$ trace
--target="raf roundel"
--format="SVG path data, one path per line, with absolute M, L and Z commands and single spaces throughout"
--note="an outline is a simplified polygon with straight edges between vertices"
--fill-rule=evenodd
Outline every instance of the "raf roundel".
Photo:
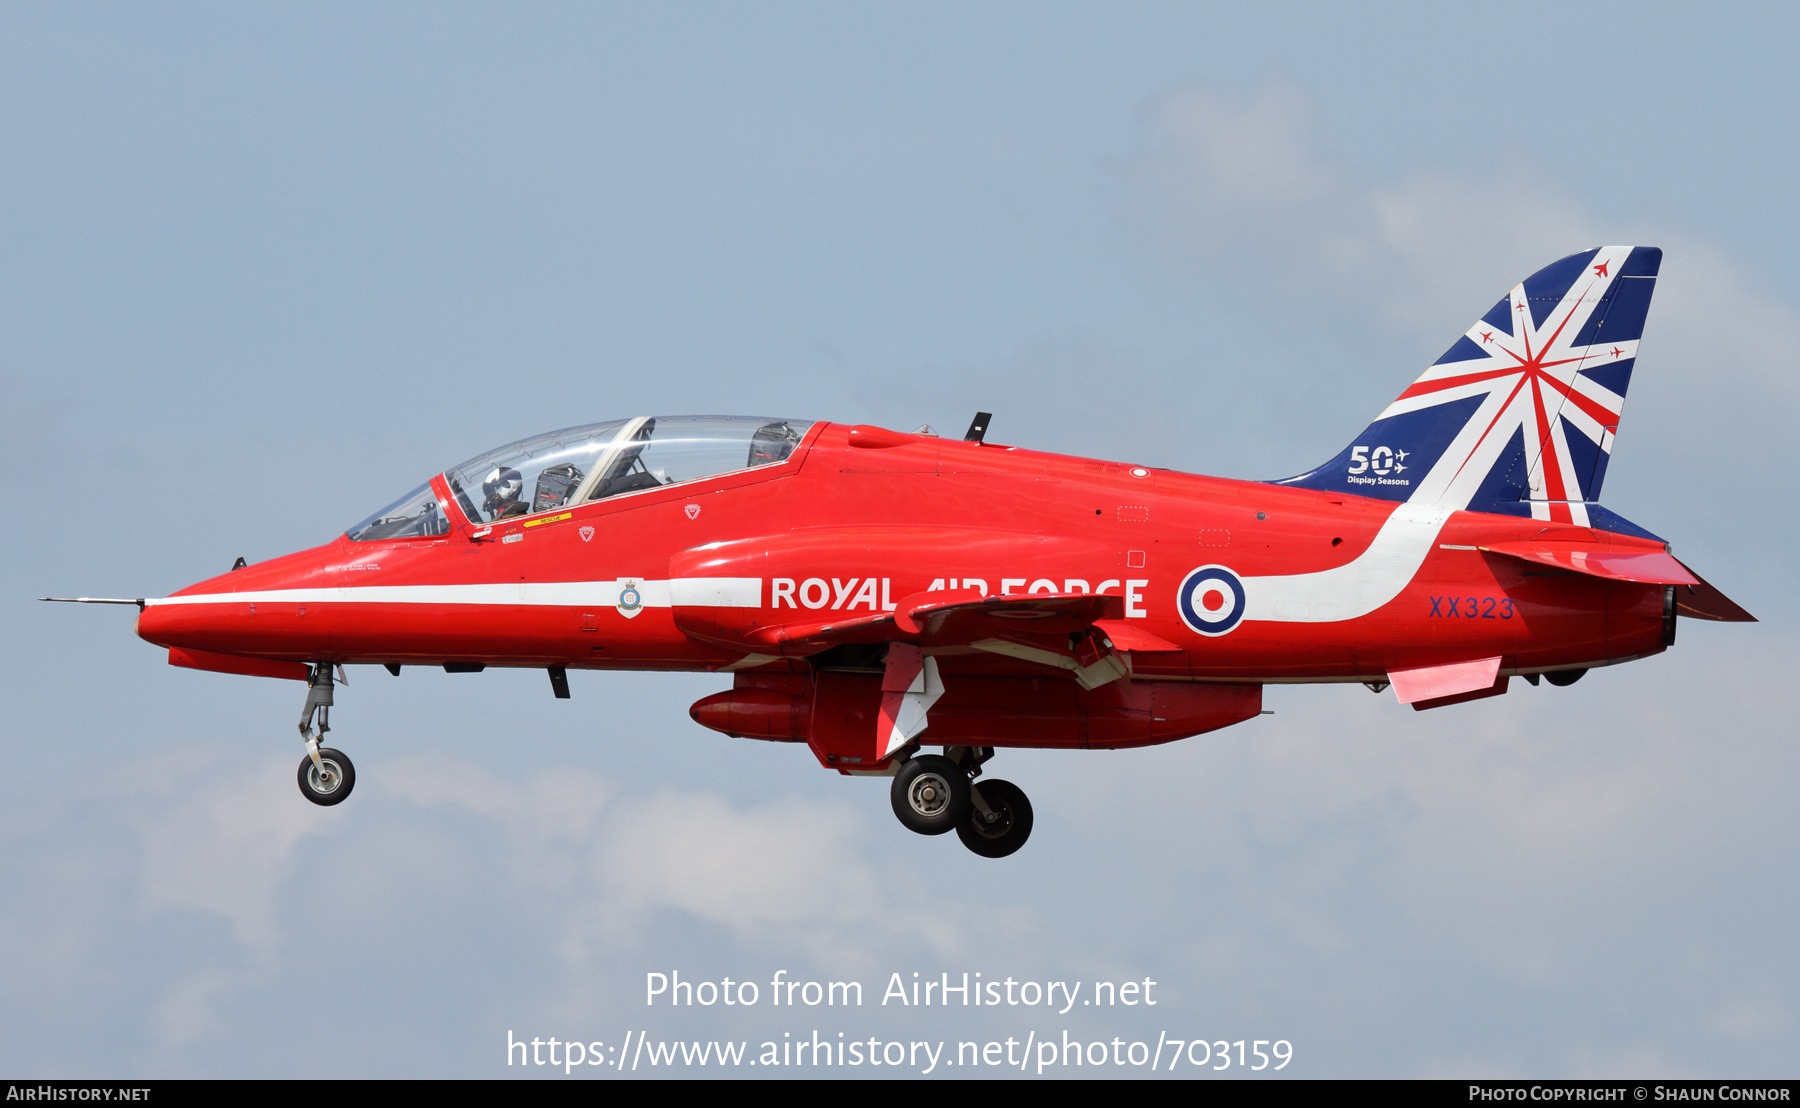
M 1244 586 L 1235 572 L 1223 566 L 1209 565 L 1192 570 L 1184 579 L 1178 591 L 1177 607 L 1182 620 L 1189 628 L 1202 635 L 1213 636 L 1223 635 L 1234 629 L 1243 618 L 1246 602 Z

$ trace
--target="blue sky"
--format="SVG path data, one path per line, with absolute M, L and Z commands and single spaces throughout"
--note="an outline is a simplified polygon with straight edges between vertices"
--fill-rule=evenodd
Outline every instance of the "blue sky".
M 49 1076 L 314 1074 L 504 1077 L 506 1034 L 780 1039 L 785 1032 L 983 1040 L 1017 1034 L 1291 1040 L 1294 1075 L 1792 1075 L 1800 977 L 1791 941 L 1797 896 L 1792 471 L 1800 285 L 1792 15 L 1780 7 L 1312 5 L 83 6 L 10 4 L 0 11 L 0 438 L 12 448 L 18 536 L 0 552 L 4 772 L 0 785 L 0 1071 Z M 1038 810 L 1032 844 L 1001 865 L 897 828 L 881 784 L 827 775 L 803 750 L 727 739 L 692 725 L 685 706 L 722 686 L 712 676 L 572 674 L 573 700 L 552 701 L 541 674 L 352 673 L 333 732 L 361 771 L 351 803 L 320 811 L 295 795 L 297 686 L 176 670 L 128 632 L 128 612 L 35 605 L 35 595 L 160 595 L 228 567 L 319 543 L 448 464 L 540 429 L 641 413 L 750 412 L 957 431 L 980 408 L 1000 442 L 1230 476 L 1285 477 L 1333 455 L 1492 301 L 1543 262 L 1604 241 L 1662 245 L 1666 261 L 1604 497 L 1764 619 L 1752 627 L 1685 623 L 1670 653 L 1553 688 L 1421 714 L 1355 687 L 1271 689 L 1272 717 L 1151 751 L 1006 754 Z M 645 972 L 761 980 L 788 974 L 883 984 L 892 971 L 1048 980 L 1157 979 L 1162 1003 L 1122 1014 L 861 1010 L 849 1015 L 644 1008 Z

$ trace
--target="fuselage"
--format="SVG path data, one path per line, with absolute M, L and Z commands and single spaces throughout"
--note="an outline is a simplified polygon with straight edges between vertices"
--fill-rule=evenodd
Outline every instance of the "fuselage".
M 443 534 L 357 541 L 347 538 L 230 572 L 146 604 L 137 632 L 155 644 L 243 657 L 308 663 L 470 665 L 638 670 L 795 670 L 815 647 L 770 642 L 769 628 L 876 617 L 918 594 L 1119 596 L 1123 625 L 1144 635 L 1129 657 L 1134 680 L 1251 683 L 1385 680 L 1390 671 L 1500 655 L 1503 673 L 1529 673 L 1625 661 L 1664 650 L 1668 619 L 1663 586 L 1599 578 L 1483 551 L 1501 542 L 1554 541 L 1663 549 L 1647 540 L 1515 516 L 1458 511 L 845 425 L 818 423 L 784 461 L 490 522 L 471 519 L 442 475 L 432 481 L 446 519 Z M 989 651 L 950 647 L 936 652 L 947 674 L 1043 676 L 1041 665 Z M 1240 597 L 1191 585 L 1196 570 L 1214 565 L 1243 584 Z M 1201 597 L 1222 616 L 1209 624 Z
M 1567 687 L 1590 668 L 1657 654 L 1674 642 L 1677 615 L 1740 623 L 1754 618 L 1674 558 L 1664 541 L 1599 503 L 1661 257 L 1656 248 L 1607 245 L 1559 259 L 1512 288 L 1334 458 L 1278 483 L 1229 480 L 983 443 L 991 417 L 979 412 L 964 440 L 774 417 L 644 416 L 555 430 L 494 449 L 443 472 L 321 547 L 233 571 L 143 606 L 137 630 L 184 667 L 307 681 L 299 788 L 314 804 L 338 804 L 354 786 L 354 767 L 341 750 L 323 746 L 338 663 L 546 669 L 553 696 L 571 698 L 568 669 L 717 671 L 722 687 L 689 707 L 693 722 L 729 736 L 806 744 L 823 767 L 845 774 L 891 776 L 890 801 L 901 824 L 925 836 L 953 831 L 977 855 L 999 858 L 1020 849 L 1034 820 L 1024 791 L 983 771 L 1000 748 L 1114 749 L 1170 742 L 1258 718 L 1267 684 L 1360 681 L 1419 711 L 1504 695 L 1514 675 Z

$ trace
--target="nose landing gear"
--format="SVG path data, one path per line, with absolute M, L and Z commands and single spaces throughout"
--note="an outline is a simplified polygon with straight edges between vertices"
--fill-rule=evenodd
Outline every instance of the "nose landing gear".
M 998 858 L 1008 856 L 1022 847 L 1030 835 L 1033 817 L 1030 803 L 1022 789 L 1002 779 L 977 783 L 982 764 L 993 756 L 993 748 L 947 747 L 944 756 L 920 755 L 903 762 L 894 778 L 890 795 L 893 810 L 903 826 L 920 834 L 937 835 L 953 830 L 968 849 L 983 857 Z
M 338 750 L 320 745 L 321 737 L 330 730 L 329 714 L 333 701 L 333 674 L 331 665 L 320 663 L 313 666 L 308 692 L 299 727 L 307 751 L 298 768 L 297 778 L 300 791 L 309 801 L 322 806 L 336 805 L 348 798 L 355 784 L 355 771 L 350 759 Z M 316 712 L 318 720 L 317 732 L 311 726 Z

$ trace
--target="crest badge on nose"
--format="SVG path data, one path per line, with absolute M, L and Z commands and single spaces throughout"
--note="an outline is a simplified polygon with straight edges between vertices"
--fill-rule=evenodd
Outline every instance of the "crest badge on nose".
M 690 503 L 685 506 L 685 513 L 690 520 L 696 519 L 700 513 L 701 509 L 700 505 Z
M 590 541 L 595 531 L 594 527 L 590 525 L 585 525 L 580 527 L 578 532 L 583 543 Z
M 634 618 L 642 611 L 643 603 L 640 587 L 640 582 L 636 579 L 620 579 L 618 583 L 619 587 L 617 610 L 627 618 Z

